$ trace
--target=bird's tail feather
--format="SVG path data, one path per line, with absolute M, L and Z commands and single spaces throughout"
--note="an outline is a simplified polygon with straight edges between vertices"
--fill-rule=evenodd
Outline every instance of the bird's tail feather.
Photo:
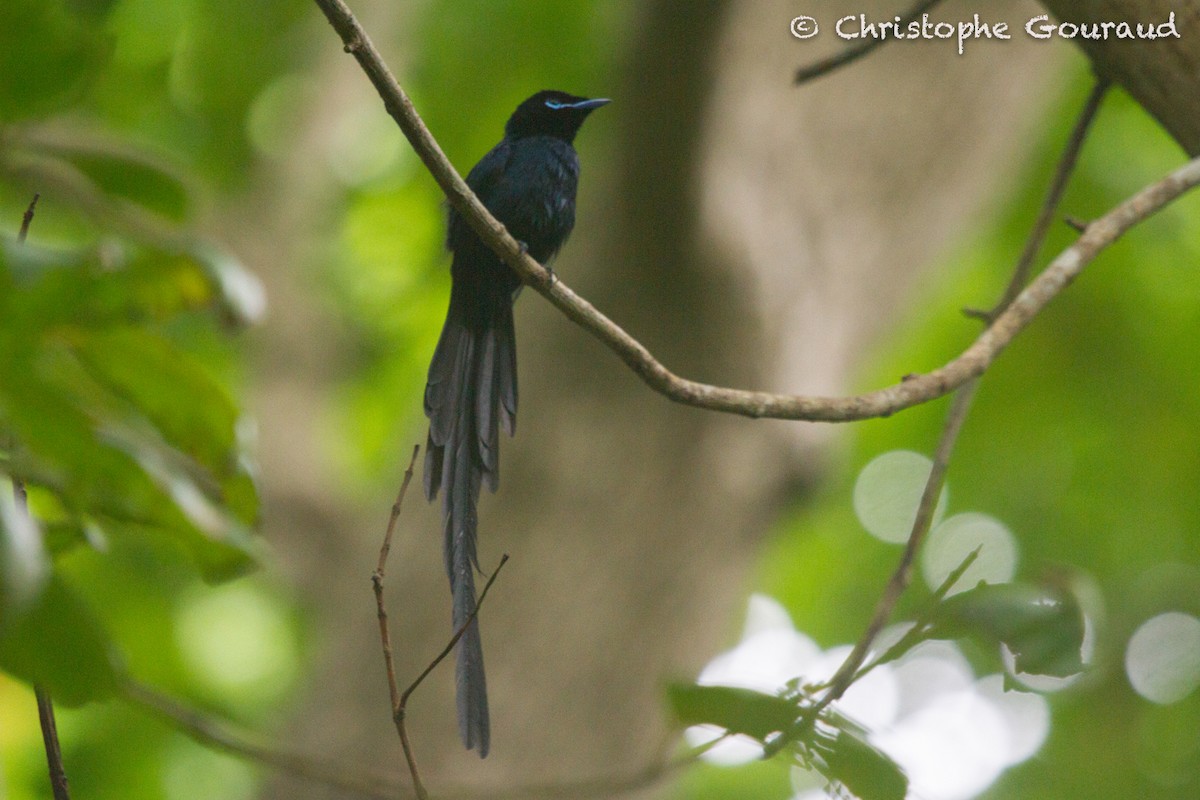
M 424 477 L 427 498 L 432 500 L 443 487 L 444 557 L 453 597 L 453 624 L 456 631 L 470 619 L 476 608 L 474 570 L 479 569 L 476 552 L 477 502 L 483 480 L 494 492 L 499 476 L 499 429 L 514 432 L 517 397 L 514 330 L 511 301 L 505 294 L 489 299 L 469 295 L 456 284 L 447 319 L 431 364 L 425 396 L 425 410 L 430 422 Z M 460 733 L 467 749 L 478 747 L 481 757 L 487 755 L 489 743 L 489 721 L 484 668 L 478 621 L 473 620 L 459 641 L 457 659 L 457 696 Z

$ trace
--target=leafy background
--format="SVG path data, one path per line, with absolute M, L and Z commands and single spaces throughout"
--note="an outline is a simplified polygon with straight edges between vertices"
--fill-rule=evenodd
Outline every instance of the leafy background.
M 252 797 L 262 777 L 254 768 L 207 750 L 109 695 L 118 669 L 268 734 L 285 720 L 312 654 L 311 611 L 271 568 L 215 585 L 263 554 L 248 532 L 260 514 L 246 450 L 253 438 L 242 397 L 252 342 L 239 330 L 256 315 L 256 284 L 222 248 L 224 213 L 252 194 L 256 169 L 286 153 L 289 125 L 316 97 L 332 36 L 312 6 L 281 1 L 7 0 L 0 9 L 0 229 L 5 231 L 0 309 L 0 418 L 19 440 L 4 466 L 29 478 L 48 553 L 21 560 L 5 549 L 1 636 L 6 674 L 0 674 L 0 795 L 20 800 L 48 795 L 33 698 L 20 676 L 37 673 L 65 701 L 99 698 L 59 716 L 71 784 L 81 798 Z M 1200 309 L 1198 199 L 1193 196 L 1131 233 L 1042 315 L 989 372 L 951 467 L 952 505 L 994 514 L 1018 534 L 1023 579 L 1069 564 L 1099 586 L 1105 613 L 1095 667 L 1079 688 L 1052 697 L 1052 733 L 1038 757 L 1005 774 L 986 797 L 1194 797 L 1200 790 L 1200 694 L 1168 706 L 1153 706 L 1130 689 L 1122 664 L 1124 642 L 1143 620 L 1167 608 L 1200 613 L 1200 445 L 1198 441 Z M 389 444 L 417 424 L 417 407 L 397 413 L 394 397 L 416 397 L 446 294 L 439 195 L 387 123 L 374 109 L 335 120 L 327 170 L 337 182 L 340 215 L 316 232 L 313 263 L 299 264 L 360 354 L 343 372 L 340 412 L 317 431 L 352 488 L 394 475 L 400 454 Z M 602 85 L 621 57 L 621 32 L 637 20 L 631 3 L 439 2 L 404 10 L 405 82 L 457 164 L 487 149 L 509 109 L 535 84 Z M 896 447 L 927 451 L 940 427 L 946 404 L 848 428 L 846 458 L 811 503 L 783 517 L 763 557 L 758 587 L 785 603 L 798 627 L 826 646 L 855 639 L 898 552 L 863 535 L 851 511 L 852 478 L 871 457 Z M 1080 58 L 1059 111 L 1049 116 L 1002 214 L 967 234 L 896 333 L 859 376 L 862 389 L 891 381 L 896 363 L 936 366 L 976 330 L 957 309 L 988 304 L 1017 253 L 1088 80 Z M 1094 216 L 1180 161 L 1180 151 L 1119 91 L 1107 101 L 1062 208 L 1076 217 Z M 770 762 L 737 769 L 695 768 L 674 789 L 679 797 L 785 797 L 788 772 Z M 69 629 L 72 650 L 52 652 L 24 626 L 40 612 Z M 12 238 L 34 187 L 43 192 L 28 248 L 16 248 Z M 545 55 L 501 76 L 485 68 L 518 45 Z M 1045 250 L 1052 254 L 1071 239 L 1058 227 Z M 48 586 L 30 606 L 20 587 Z

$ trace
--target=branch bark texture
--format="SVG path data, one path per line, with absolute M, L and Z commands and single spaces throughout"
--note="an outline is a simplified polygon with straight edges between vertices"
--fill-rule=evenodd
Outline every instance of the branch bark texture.
M 1043 0 L 1043 5 L 1061 21 L 1093 23 L 1098 22 L 1162 23 L 1173 12 L 1180 37 L 1149 40 L 1103 40 L 1077 39 L 1098 75 L 1122 86 L 1150 113 L 1192 157 L 1200 155 L 1200 46 L 1196 43 L 1200 33 L 1200 0 Z

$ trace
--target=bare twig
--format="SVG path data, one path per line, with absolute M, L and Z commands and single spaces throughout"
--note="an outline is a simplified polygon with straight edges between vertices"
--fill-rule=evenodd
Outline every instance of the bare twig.
M 801 85 L 860 59 L 892 39 L 883 37 L 866 38 L 852 46 L 846 48 L 837 54 L 798 69 L 793 78 L 794 85 Z M 898 25 L 904 28 L 937 5 L 942 0 L 920 0 L 916 5 L 903 15 Z
M 1071 215 L 1066 215 L 1064 218 L 1064 223 L 1077 232 L 1081 233 L 1086 230 L 1089 224 L 1088 222 Z
M 982 545 L 971 552 L 943 581 L 933 593 L 924 613 L 919 615 L 912 626 L 894 644 L 872 661 L 860 667 L 850 683 L 857 682 L 877 667 L 895 660 L 899 658 L 925 639 L 929 631 L 930 621 L 938 609 L 940 603 L 965 572 L 977 559 L 982 548 Z M 832 684 L 832 679 L 818 688 L 823 690 Z
M 507 554 L 503 554 L 499 563 L 487 581 L 479 596 L 474 609 L 464 622 L 455 632 L 441 652 L 429 663 L 413 682 L 400 696 L 398 703 L 393 706 L 393 719 L 398 732 L 418 797 L 425 800 L 428 796 L 420 780 L 406 728 L 407 706 L 408 700 L 424 680 L 450 653 L 469 627 L 476 619 L 488 594 L 500 571 L 510 558 Z
M 54 800 L 69 800 L 69 786 L 63 763 L 52 701 L 50 695 L 45 689 L 35 686 L 35 694 L 39 713 L 39 717 L 47 759 L 50 780 Z
M 392 506 L 383 542 L 381 548 L 376 570 L 372 577 L 373 584 L 380 584 L 384 576 L 386 563 L 390 550 L 396 524 L 400 515 L 404 498 L 414 473 L 415 462 L 420 450 L 419 444 L 414 446 L 410 462 L 403 475 L 402 483 L 395 501 Z
M 899 563 L 887 585 L 866 630 L 829 684 L 829 688 L 805 718 L 810 719 L 828 704 L 841 697 L 851 684 L 864 673 L 863 665 L 872 644 L 889 619 L 899 599 L 910 583 L 913 564 L 930 527 L 955 442 L 972 404 L 978 385 L 978 378 L 974 378 L 957 390 L 936 451 L 932 468 L 924 489 L 912 530 Z M 1011 305 L 1023 296 L 1021 290 L 1032 264 L 1044 241 L 1075 167 L 1091 124 L 1108 87 L 1105 79 L 1097 79 L 1066 143 L 1039 214 L 1027 238 L 1008 285 L 995 308 L 984 316 L 993 322 L 1008 312 Z M 938 590 L 948 590 L 950 583 Z
M 428 794 L 422 783 L 406 726 L 406 713 L 408 700 L 425 679 L 450 653 L 477 616 L 489 591 L 509 557 L 505 553 L 483 588 L 473 611 L 455 632 L 441 652 L 431 661 L 403 693 L 399 691 L 383 593 L 383 581 L 395 527 L 401 512 L 404 499 L 413 476 L 415 462 L 420 449 L 418 444 L 414 449 L 395 501 L 392 506 L 376 569 L 371 578 L 376 601 L 380 634 L 391 701 L 392 714 L 417 797 L 426 800 Z
M 935 508 L 944 484 L 950 457 L 978 387 L 978 380 L 973 380 L 957 391 L 934 456 L 931 471 L 923 492 L 911 532 L 899 562 L 884 590 L 865 632 L 856 643 L 851 653 L 829 682 L 829 688 L 809 713 L 814 716 L 831 703 L 843 695 L 862 666 L 875 639 L 887 623 L 898 601 L 910 583 L 915 559 L 931 526 Z
M 49 776 L 54 800 L 69 800 L 69 783 L 64 767 L 51 695 L 45 688 L 35 685 L 34 689 L 46 756 Z M 19 244 L 25 244 L 40 195 L 36 192 L 23 215 L 17 238 Z M 13 477 L 11 481 L 17 512 L 23 516 L 28 515 L 28 504 L 26 488 L 21 478 Z
M 832 397 L 777 394 L 721 387 L 680 378 L 659 362 L 644 346 L 573 291 L 560 279 L 552 281 L 548 271 L 522 251 L 519 244 L 484 207 L 455 171 L 343 0 L 315 0 L 372 82 L 387 108 L 452 204 L 487 245 L 535 289 L 569 318 L 603 342 L 654 390 L 676 402 L 706 409 L 751 417 L 834 422 L 844 422 L 880 417 L 947 395 L 982 373 L 1022 330 L 1104 249 L 1132 227 L 1200 183 L 1200 158 L 1189 163 L 1141 191 L 1092 223 L 1078 240 L 1063 251 L 961 355 L 932 372 L 916 375 L 894 385 L 856 396 Z
M 391 701 L 392 714 L 417 797 L 423 800 L 429 797 L 421 781 L 419 771 L 404 722 L 403 700 L 399 692 L 390 637 L 387 614 L 383 596 L 383 581 L 387 561 L 396 524 L 401 512 L 404 499 L 414 473 L 414 466 L 420 447 L 416 444 L 395 501 L 392 506 L 376 569 L 371 578 L 376 601 L 381 641 Z
M 992 310 L 982 315 L 983 320 L 991 322 L 1014 301 L 1026 284 L 1034 262 L 1056 216 L 1056 212 L 1077 162 L 1087 135 L 1110 85 L 1109 81 L 1102 77 L 1097 77 L 1073 128 L 1059 160 L 1045 199 L 1003 296 Z
M 18 232 L 17 241 L 20 244 L 24 244 L 35 213 L 35 208 L 40 197 L 40 193 L 35 193 L 30 203 L 22 217 L 22 223 Z
M 480 594 L 473 611 L 456 631 L 443 649 L 418 676 L 401 696 L 398 713 L 401 719 L 404 715 L 408 699 L 424 680 L 450 653 L 477 616 L 487 595 L 500 572 L 509 559 L 508 554 L 502 554 L 501 560 L 486 582 Z
M 407 794 L 406 790 L 394 781 L 382 776 L 368 777 L 359 769 L 348 769 L 320 759 L 286 751 L 250 741 L 246 736 L 231 732 L 227 724 L 189 707 L 145 685 L 126 679 L 120 685 L 121 694 L 129 702 L 155 715 L 201 744 L 237 757 L 267 766 L 297 778 L 368 797 L 392 799 Z

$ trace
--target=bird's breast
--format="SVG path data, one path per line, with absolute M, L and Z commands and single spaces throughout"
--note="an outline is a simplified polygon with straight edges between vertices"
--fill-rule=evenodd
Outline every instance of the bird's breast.
M 579 170 L 578 159 L 572 147 L 559 139 L 522 139 L 522 146 L 515 148 L 508 172 L 511 194 L 494 212 L 515 237 L 526 243 L 532 256 L 539 261 L 546 261 L 559 249 L 573 228 L 575 217 L 575 202 Z

